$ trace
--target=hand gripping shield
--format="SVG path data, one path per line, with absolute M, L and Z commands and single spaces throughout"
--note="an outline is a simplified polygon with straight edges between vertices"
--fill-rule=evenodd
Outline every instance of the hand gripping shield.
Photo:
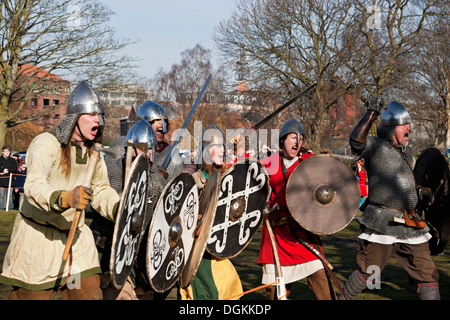
M 191 253 L 184 269 L 180 277 L 179 283 L 182 288 L 186 288 L 189 286 L 198 270 L 200 263 L 203 257 L 209 235 L 214 221 L 220 189 L 220 173 L 216 170 L 211 174 L 199 199 L 199 213 L 202 217 L 199 221 L 199 230 L 197 233 Z
M 179 278 L 185 266 L 193 246 L 194 238 L 194 232 L 196 229 L 199 209 L 198 190 L 194 178 L 188 172 L 181 172 L 170 181 L 164 189 L 156 205 L 153 217 L 150 226 L 148 238 L 146 259 L 147 273 L 151 285 L 155 291 L 161 293 L 166 291 L 172 287 Z
M 144 232 L 143 227 L 144 219 L 146 211 L 147 199 L 148 160 L 144 154 L 139 154 L 133 162 L 130 169 L 120 201 L 115 226 L 112 243 L 112 248 L 110 266 L 111 277 L 113 285 L 118 289 L 122 288 L 133 267 L 141 238 Z
M 313 233 L 320 235 L 325 235 L 334 233 L 346 227 L 351 221 L 356 214 L 360 200 L 360 193 L 357 180 L 352 170 L 339 160 L 326 155 L 317 155 L 304 159 L 294 170 L 288 180 L 286 190 L 286 197 L 288 209 L 295 220 L 305 229 Z
M 417 159 L 414 169 L 414 174 L 417 184 L 422 187 L 430 188 L 434 196 L 434 199 L 431 204 L 424 200 L 419 200 L 418 208 L 420 214 L 425 213 L 425 219 L 430 227 L 432 237 L 429 241 L 430 249 L 432 255 L 442 254 L 448 244 L 450 237 L 450 171 L 447 157 L 438 149 L 430 147 L 424 150 Z
M 257 159 L 248 158 L 240 160 L 227 169 L 222 176 L 220 187 L 220 192 L 214 222 L 207 243 L 207 251 L 217 258 L 231 258 L 237 255 L 246 247 L 253 237 L 262 221 L 263 211 L 266 205 L 269 195 L 269 180 L 266 170 Z

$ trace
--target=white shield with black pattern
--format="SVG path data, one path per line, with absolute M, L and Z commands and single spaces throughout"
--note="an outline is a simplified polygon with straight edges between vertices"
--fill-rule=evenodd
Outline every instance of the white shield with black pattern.
M 165 292 L 173 286 L 180 276 L 192 249 L 194 240 L 194 232 L 197 226 L 199 202 L 198 195 L 198 190 L 194 179 L 191 174 L 185 172 L 181 172 L 170 181 L 164 189 L 159 199 L 155 209 L 153 218 L 150 226 L 147 247 L 147 273 L 150 283 L 154 290 L 160 293 Z

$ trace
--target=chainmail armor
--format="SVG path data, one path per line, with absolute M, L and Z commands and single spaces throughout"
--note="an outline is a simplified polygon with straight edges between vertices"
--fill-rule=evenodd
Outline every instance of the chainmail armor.
M 109 181 L 111 186 L 118 194 L 122 193 L 124 187 L 125 171 L 126 152 L 127 148 L 126 141 L 126 136 L 120 136 L 113 141 L 110 145 L 110 149 L 120 145 L 118 157 L 114 158 L 107 154 L 106 153 L 104 158 L 107 168 Z
M 147 212 L 146 217 L 144 223 L 144 227 L 147 228 L 150 223 L 154 213 L 155 207 L 167 183 L 175 176 L 179 173 L 183 171 L 184 166 L 183 165 L 182 160 L 179 155 L 178 149 L 175 149 L 173 157 L 168 166 L 166 170 L 168 174 L 167 181 L 157 169 L 159 165 L 160 167 L 170 150 L 170 146 L 169 145 L 160 152 L 156 152 L 154 162 L 151 169 L 149 174 L 148 187 L 148 199 Z
M 406 147 L 404 151 L 398 149 L 384 139 L 377 137 L 368 136 L 361 157 L 365 159 L 365 165 L 368 176 L 368 183 L 369 193 L 368 198 L 369 204 L 360 217 L 356 218 L 361 224 L 368 228 L 383 234 L 405 239 L 420 236 L 430 231 L 428 226 L 422 229 L 417 229 L 394 222 L 392 217 L 403 218 L 403 212 L 387 209 L 391 208 L 399 210 L 415 210 L 418 200 L 415 181 L 412 169 L 414 164 L 410 148 Z

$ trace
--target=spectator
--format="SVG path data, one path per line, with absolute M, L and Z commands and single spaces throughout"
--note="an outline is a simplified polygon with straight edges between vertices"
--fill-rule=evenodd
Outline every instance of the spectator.
M 15 160 L 10 156 L 11 152 L 9 147 L 5 146 L 2 149 L 2 155 L 0 158 L 0 210 L 6 210 L 8 190 L 9 184 L 10 174 L 13 174 L 17 172 L 17 164 Z M 12 193 L 11 191 L 9 202 L 9 209 L 12 210 L 13 208 L 13 202 Z M 10 186 L 14 186 L 14 181 L 12 181 Z
M 367 187 L 367 173 L 361 160 L 360 160 L 356 162 L 356 175 L 358 182 L 359 185 L 361 198 L 359 207 L 361 207 L 365 200 L 368 194 Z
M 27 168 L 26 164 L 24 160 L 20 158 L 19 163 L 20 161 L 19 169 L 18 167 L 18 172 L 15 179 L 14 198 L 14 210 L 18 210 L 22 201 L 21 201 L 23 197 L 24 192 L 24 188 L 23 188 L 25 181 L 27 172 Z

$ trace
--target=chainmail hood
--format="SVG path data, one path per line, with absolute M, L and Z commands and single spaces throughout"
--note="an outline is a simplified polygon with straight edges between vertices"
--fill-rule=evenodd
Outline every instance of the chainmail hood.
M 67 145 L 69 142 L 74 129 L 81 114 L 67 114 L 54 129 L 55 135 L 59 141 L 63 145 Z M 96 142 L 102 142 L 102 127 L 100 126 L 98 130 L 97 134 L 94 140 Z
M 55 135 L 62 145 L 67 145 L 70 140 L 73 131 L 80 115 L 81 114 L 67 114 L 54 129 Z

